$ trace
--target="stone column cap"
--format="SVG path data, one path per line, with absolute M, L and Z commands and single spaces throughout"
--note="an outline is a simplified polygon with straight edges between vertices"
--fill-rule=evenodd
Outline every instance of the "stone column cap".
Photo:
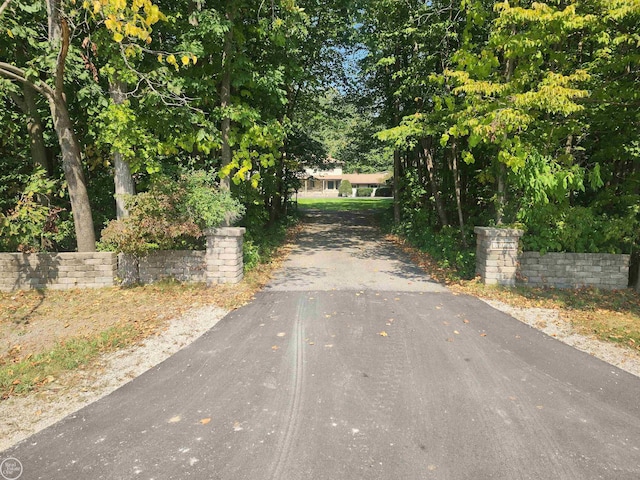
M 204 232 L 206 236 L 217 236 L 236 237 L 240 237 L 244 235 L 246 231 L 246 227 L 220 227 L 216 228 L 205 229 Z
M 499 237 L 521 237 L 525 232 L 521 229 L 508 228 L 488 227 L 474 227 L 474 233 L 488 236 Z

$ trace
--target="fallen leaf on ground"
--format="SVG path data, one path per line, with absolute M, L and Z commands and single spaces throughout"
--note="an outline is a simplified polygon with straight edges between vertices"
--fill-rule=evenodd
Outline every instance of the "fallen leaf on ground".
M 281 332 L 276 335 L 279 337 L 283 337 L 287 334 L 285 332 Z
M 176 415 L 168 420 L 168 423 L 177 423 L 181 421 L 181 417 L 180 415 Z
M 200 422 L 202 425 L 206 425 L 206 424 L 210 423 L 211 419 L 212 418 L 204 418 L 200 420 Z
M 276 345 L 275 345 L 271 347 L 273 351 L 274 350 L 275 351 L 279 349 L 280 347 Z
M 459 331 L 455 330 L 454 331 L 453 333 L 457 335 L 459 335 Z
M 463 322 L 463 323 L 468 324 L 470 321 L 468 319 L 464 319 Z
M 485 337 L 488 335 L 485 333 L 481 333 L 480 335 L 481 337 Z
M 388 335 L 386 331 L 381 331 L 380 333 L 379 331 L 379 335 L 383 337 L 388 337 Z

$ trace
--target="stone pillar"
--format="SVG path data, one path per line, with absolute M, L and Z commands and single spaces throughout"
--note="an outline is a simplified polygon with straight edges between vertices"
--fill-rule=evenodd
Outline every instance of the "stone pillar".
M 517 229 L 509 229 L 482 227 L 475 227 L 474 231 L 477 235 L 476 268 L 476 274 L 481 276 L 483 283 L 514 286 L 516 282 L 516 276 L 518 264 L 518 248 L 519 240 L 524 231 Z
M 241 227 L 221 227 L 204 231 L 207 237 L 206 258 L 206 277 L 208 285 L 223 283 L 239 283 L 243 277 L 243 237 L 246 229 Z

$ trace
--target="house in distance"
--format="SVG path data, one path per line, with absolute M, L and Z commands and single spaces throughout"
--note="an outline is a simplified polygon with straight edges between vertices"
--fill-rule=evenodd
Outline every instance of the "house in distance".
M 372 188 L 371 196 L 376 196 L 376 192 L 379 188 L 387 186 L 387 182 L 392 176 L 390 172 L 385 172 L 361 174 L 357 173 L 349 174 L 344 174 L 342 166 L 339 162 L 333 161 L 318 167 L 305 167 L 304 172 L 301 173 L 301 186 L 297 193 L 301 196 L 318 197 L 337 197 L 339 188 L 342 180 L 348 180 L 352 187 L 352 196 L 356 196 L 356 192 L 358 188 Z

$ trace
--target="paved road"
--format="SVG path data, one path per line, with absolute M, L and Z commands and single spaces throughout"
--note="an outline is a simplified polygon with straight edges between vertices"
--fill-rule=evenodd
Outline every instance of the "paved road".
M 192 345 L 112 394 L 1 454 L 0 458 L 15 457 L 24 464 L 24 479 L 302 479 L 335 480 L 358 479 L 508 479 L 640 479 L 640 379 L 563 344 L 469 297 L 453 295 L 425 277 L 372 233 L 363 215 L 356 216 L 352 227 L 348 217 L 336 215 L 328 217 L 317 216 L 278 278 L 249 305 L 230 314 Z

